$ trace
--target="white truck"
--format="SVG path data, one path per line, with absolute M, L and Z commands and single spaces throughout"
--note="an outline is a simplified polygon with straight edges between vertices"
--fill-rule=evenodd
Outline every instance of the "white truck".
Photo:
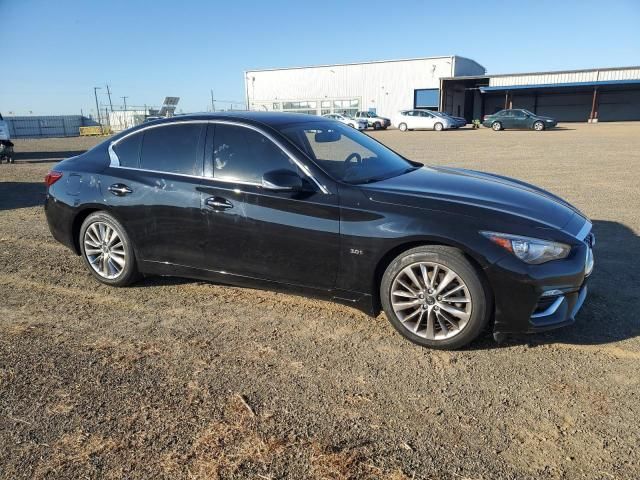
M 374 130 L 385 129 L 391 125 L 390 119 L 383 117 L 377 115 L 376 113 L 368 111 L 357 111 L 354 118 L 366 121 L 368 126 L 373 128 Z

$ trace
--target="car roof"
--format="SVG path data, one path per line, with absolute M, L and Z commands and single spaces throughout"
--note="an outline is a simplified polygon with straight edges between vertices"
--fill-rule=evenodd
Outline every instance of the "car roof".
M 314 115 L 297 113 L 262 111 L 224 111 L 226 112 L 202 113 L 198 113 L 188 114 L 165 118 L 153 122 L 154 124 L 167 123 L 189 120 L 233 120 L 244 121 L 250 123 L 260 123 L 266 125 L 273 126 L 312 121 L 318 121 L 321 117 Z

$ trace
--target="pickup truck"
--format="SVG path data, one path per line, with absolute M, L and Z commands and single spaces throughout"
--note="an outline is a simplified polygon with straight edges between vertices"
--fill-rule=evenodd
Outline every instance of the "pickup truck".
M 383 117 L 379 116 L 375 113 L 367 111 L 357 111 L 354 117 L 355 119 L 364 120 L 366 121 L 368 126 L 371 127 L 375 130 L 381 129 L 385 129 L 391 125 L 390 119 Z

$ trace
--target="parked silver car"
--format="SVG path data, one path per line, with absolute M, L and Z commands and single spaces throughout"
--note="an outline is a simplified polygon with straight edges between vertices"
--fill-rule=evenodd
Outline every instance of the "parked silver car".
M 362 119 L 355 119 L 346 115 L 335 113 L 323 115 L 324 118 L 328 118 L 333 120 L 337 120 L 358 130 L 365 130 L 367 127 L 367 121 Z
M 414 110 L 408 110 L 399 112 L 393 119 L 392 124 L 397 128 L 402 131 L 421 129 L 429 129 L 439 131 L 454 128 L 455 123 L 452 119 L 442 116 L 436 114 L 437 112 L 416 109 Z

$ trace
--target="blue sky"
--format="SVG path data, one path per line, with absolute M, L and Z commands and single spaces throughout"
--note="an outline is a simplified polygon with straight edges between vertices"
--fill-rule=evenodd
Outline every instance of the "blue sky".
M 93 86 L 111 85 L 113 102 L 121 105 L 121 96 L 127 96 L 127 105 L 158 105 L 166 95 L 180 96 L 182 111 L 204 111 L 210 104 L 210 89 L 217 100 L 243 101 L 243 71 L 250 69 L 459 54 L 474 59 L 493 73 L 640 65 L 640 1 L 516 1 L 361 1 L 208 1 L 122 0 L 90 1 L 0 0 L 0 46 L 4 65 L 0 77 L 0 111 L 4 114 L 73 114 L 95 110 Z M 100 101 L 106 103 L 106 89 L 100 90 Z

